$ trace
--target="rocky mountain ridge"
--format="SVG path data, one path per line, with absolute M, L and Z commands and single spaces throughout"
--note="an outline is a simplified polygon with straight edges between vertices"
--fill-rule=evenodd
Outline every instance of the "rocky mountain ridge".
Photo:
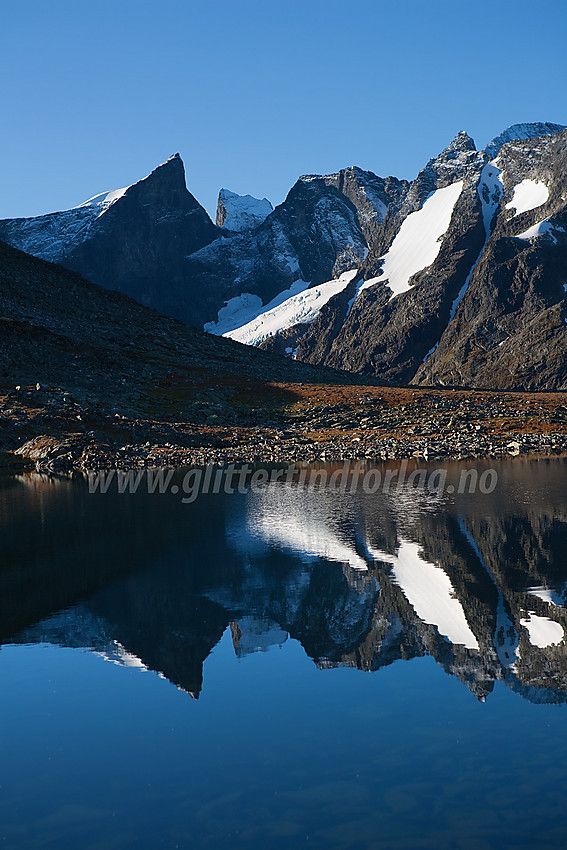
M 0 238 L 18 249 L 78 272 L 94 283 L 130 295 L 146 305 L 171 314 L 175 313 L 175 284 L 182 279 L 183 257 L 194 252 L 216 238 L 218 231 L 206 212 L 186 188 L 184 165 L 176 153 L 143 180 L 123 190 L 106 194 L 74 209 L 33 219 L 14 219 L 0 223 Z
M 565 225 L 567 191 L 566 168 L 567 130 L 502 143 L 495 161 L 484 152 L 476 152 L 471 139 L 460 133 L 449 147 L 427 165 L 409 189 L 403 208 L 389 210 L 372 248 L 347 289 L 331 298 L 308 328 L 286 328 L 280 341 L 276 335 L 262 345 L 281 352 L 284 343 L 293 349 L 296 358 L 404 382 L 514 389 L 562 389 L 566 384 L 565 275 L 567 243 Z M 454 187 L 456 197 L 448 221 L 442 222 L 433 202 Z

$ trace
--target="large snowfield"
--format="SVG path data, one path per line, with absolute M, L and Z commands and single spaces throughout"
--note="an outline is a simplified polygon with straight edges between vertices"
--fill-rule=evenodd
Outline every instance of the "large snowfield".
M 409 282 L 412 276 L 431 265 L 438 256 L 442 242 L 442 238 L 448 229 L 455 206 L 463 187 L 462 180 L 431 193 L 421 209 L 410 214 L 404 221 L 390 248 L 383 258 L 384 262 L 381 275 L 365 282 L 359 289 L 359 293 L 365 289 L 380 282 L 386 282 L 394 297 L 410 289 Z
M 543 181 L 524 179 L 519 184 L 514 187 L 512 200 L 506 205 L 505 209 L 515 209 L 514 217 L 528 211 L 536 208 L 546 203 L 549 197 L 549 191 L 546 185 Z
M 249 345 L 258 345 L 265 339 L 297 324 L 307 324 L 313 321 L 330 298 L 344 290 L 356 275 L 356 268 L 344 273 L 338 278 L 310 288 L 304 281 L 297 281 L 287 290 L 279 294 L 269 304 L 262 306 L 259 297 L 247 293 L 232 299 L 219 312 L 217 321 L 205 325 L 205 330 L 218 335 L 223 335 Z M 433 264 L 438 255 L 443 237 L 449 226 L 455 205 L 462 191 L 463 180 L 433 192 L 420 210 L 410 214 L 404 221 L 388 252 L 383 257 L 384 262 L 381 275 L 361 283 L 355 296 L 365 289 L 379 282 L 387 283 L 393 297 L 409 290 L 411 276 Z

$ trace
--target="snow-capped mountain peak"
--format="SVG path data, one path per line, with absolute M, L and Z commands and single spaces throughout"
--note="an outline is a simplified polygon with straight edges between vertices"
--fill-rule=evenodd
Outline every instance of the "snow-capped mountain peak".
M 219 232 L 205 211 L 187 189 L 183 162 L 177 152 L 142 179 L 125 188 L 98 194 L 74 208 L 34 218 L 8 219 L 0 222 L 0 239 L 25 252 L 85 273 L 92 282 L 127 293 L 151 306 L 161 306 L 165 312 L 172 312 L 170 295 L 167 306 L 162 299 L 164 269 L 176 268 L 184 258 L 215 239 Z
M 217 206 L 216 221 L 217 226 L 233 232 L 243 232 L 251 230 L 259 226 L 274 209 L 268 198 L 258 199 L 249 194 L 241 195 L 224 188 L 219 193 Z

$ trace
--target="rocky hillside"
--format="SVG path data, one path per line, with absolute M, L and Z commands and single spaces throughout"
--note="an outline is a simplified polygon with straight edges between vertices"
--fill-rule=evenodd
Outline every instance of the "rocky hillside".
M 241 345 L 231 340 L 213 336 L 145 307 L 127 296 L 92 284 L 79 275 L 54 264 L 42 261 L 0 242 L 0 319 L 3 329 L 0 351 L 0 375 L 3 381 L 14 384 L 37 380 L 63 379 L 86 386 L 92 384 L 93 392 L 103 391 L 104 386 L 96 381 L 104 376 L 127 385 L 131 382 L 139 384 L 146 369 L 150 376 L 154 369 L 173 369 L 178 366 L 252 377 L 262 380 L 303 380 L 349 382 L 351 376 L 331 370 L 314 368 Z
M 529 396 L 511 393 L 504 401 L 494 393 L 415 389 L 387 389 L 368 378 L 302 363 L 205 333 L 145 307 L 126 296 L 91 284 L 80 276 L 0 243 L 0 466 L 30 465 L 49 470 L 200 464 L 211 462 L 288 462 L 318 460 L 474 457 L 540 452 L 558 453 L 567 447 L 566 414 L 567 396 L 563 393 Z

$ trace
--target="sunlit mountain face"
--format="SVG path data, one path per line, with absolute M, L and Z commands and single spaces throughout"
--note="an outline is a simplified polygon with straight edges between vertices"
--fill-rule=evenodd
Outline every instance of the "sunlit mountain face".
M 323 486 L 305 487 L 296 483 L 272 483 L 253 492 L 202 496 L 190 505 L 171 494 L 90 494 L 83 478 L 52 479 L 29 475 L 2 482 L 0 528 L 3 550 L 0 601 L 2 640 L 5 644 L 47 644 L 87 649 L 113 664 L 155 672 L 196 698 L 207 685 L 207 658 L 224 635 L 232 642 L 236 658 L 247 664 L 248 657 L 283 647 L 291 638 L 319 668 L 350 667 L 376 675 L 386 666 L 428 656 L 483 701 L 500 681 L 532 702 L 562 702 L 567 699 L 566 600 L 567 500 L 562 488 L 565 460 L 500 464 L 498 486 L 492 494 L 450 495 L 403 485 L 387 494 L 336 493 Z M 456 464 L 448 473 L 456 479 L 461 470 Z

